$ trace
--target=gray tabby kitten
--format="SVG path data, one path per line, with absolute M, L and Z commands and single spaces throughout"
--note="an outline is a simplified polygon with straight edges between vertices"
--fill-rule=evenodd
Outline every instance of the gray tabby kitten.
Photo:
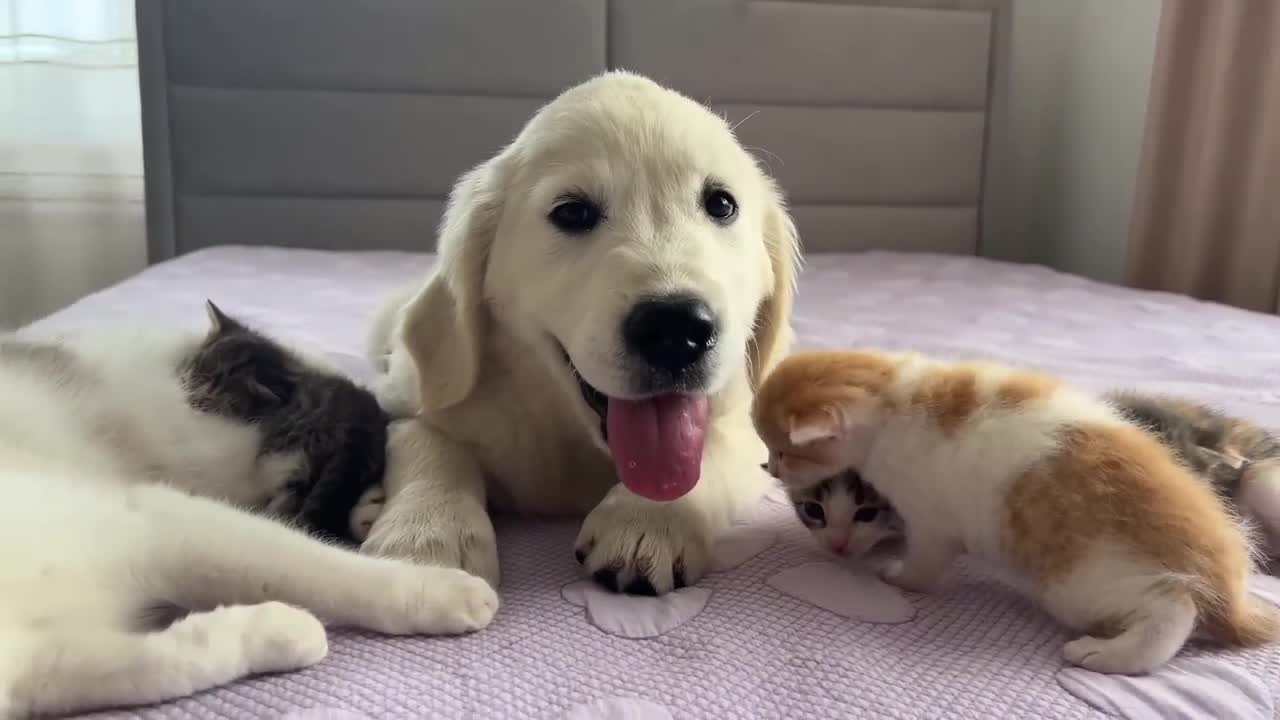
M 1125 418 L 1156 435 L 1167 445 L 1193 470 L 1205 478 L 1228 506 L 1240 515 L 1252 521 L 1262 536 L 1261 549 L 1270 557 L 1280 556 L 1280 439 L 1255 424 L 1243 419 L 1229 416 L 1208 406 L 1169 396 L 1118 391 L 1105 396 Z
M 206 303 L 211 325 L 206 337 L 182 369 L 189 404 L 197 410 L 257 426 L 261 436 L 259 463 L 273 466 L 279 479 L 266 505 L 266 512 L 292 522 L 314 534 L 351 543 L 361 541 L 369 528 L 359 526 L 358 506 L 378 502 L 385 467 L 389 418 L 371 392 L 340 374 L 314 367 L 279 343 L 225 314 L 210 301 Z

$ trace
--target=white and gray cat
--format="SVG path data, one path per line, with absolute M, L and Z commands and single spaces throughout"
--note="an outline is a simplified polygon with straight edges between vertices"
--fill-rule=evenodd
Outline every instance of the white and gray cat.
M 485 581 L 462 571 L 363 556 L 236 507 L 261 507 L 299 465 L 263 451 L 263 427 L 232 414 L 204 411 L 191 405 L 191 383 L 183 376 L 206 337 L 165 332 L 97 332 L 53 342 L 0 336 L 0 545 L 10 549 L 0 574 L 0 718 L 69 713 L 166 701 L 258 673 L 291 670 L 318 662 L 327 654 L 326 624 L 351 626 L 389 634 L 453 634 L 486 627 L 497 610 L 497 596 Z

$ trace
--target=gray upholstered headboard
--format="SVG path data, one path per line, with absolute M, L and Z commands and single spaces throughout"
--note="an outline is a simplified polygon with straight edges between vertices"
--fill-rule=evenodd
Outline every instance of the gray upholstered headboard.
M 455 177 L 509 141 L 534 109 L 566 87 L 608 68 L 625 68 L 652 76 L 740 120 L 741 141 L 758 151 L 787 191 L 807 250 L 914 249 L 971 254 L 979 251 L 990 138 L 1000 136 L 1000 26 L 1007 22 L 1008 0 L 376 0 L 137 0 L 150 254 L 152 262 L 206 246 L 231 243 L 338 249 L 430 249 L 445 197 Z

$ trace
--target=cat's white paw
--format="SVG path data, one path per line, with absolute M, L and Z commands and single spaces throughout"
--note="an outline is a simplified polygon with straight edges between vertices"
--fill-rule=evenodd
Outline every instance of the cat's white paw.
M 707 570 L 712 532 L 706 520 L 692 504 L 680 502 L 656 503 L 616 489 L 586 517 L 575 544 L 575 555 L 589 576 L 609 589 L 635 595 L 660 595 L 697 582 Z
M 305 610 L 280 602 L 268 602 L 255 605 L 235 607 L 227 610 L 243 613 L 244 646 L 250 673 L 284 672 L 311 666 L 323 660 L 328 652 L 327 633 L 321 621 Z
M 449 508 L 455 512 L 449 516 L 443 513 L 426 518 L 412 514 L 399 516 L 385 515 L 374 523 L 360 549 L 362 553 L 382 557 L 405 559 L 421 565 L 462 569 L 489 582 L 493 588 L 498 588 L 500 577 L 496 537 L 492 523 L 482 506 L 457 505 Z
M 491 622 L 499 607 L 498 596 L 486 580 L 454 568 L 406 566 L 398 572 L 392 586 L 384 589 L 391 610 L 375 630 L 389 634 L 400 635 L 422 634 L 429 635 L 446 635 L 459 634 L 483 629 Z
M 900 559 L 889 559 L 880 567 L 879 576 L 885 582 L 908 592 L 925 593 L 930 593 L 937 587 L 939 578 L 933 574 L 927 575 L 912 568 Z
M 386 495 L 384 488 L 380 485 L 375 485 L 366 490 L 352 510 L 349 519 L 349 529 L 352 536 L 357 542 L 364 542 L 367 538 L 373 525 L 381 514 L 385 504 Z
M 1131 643 L 1119 638 L 1100 638 L 1092 636 L 1084 636 L 1063 644 L 1062 655 L 1067 662 L 1094 672 L 1109 674 L 1140 675 L 1150 673 L 1165 661 L 1164 657 L 1152 655 L 1145 646 L 1135 646 Z
M 1096 672 L 1109 673 L 1122 672 L 1115 669 L 1114 646 L 1111 640 L 1089 636 L 1083 636 L 1077 639 L 1065 643 L 1062 650 L 1063 657 L 1067 662 Z

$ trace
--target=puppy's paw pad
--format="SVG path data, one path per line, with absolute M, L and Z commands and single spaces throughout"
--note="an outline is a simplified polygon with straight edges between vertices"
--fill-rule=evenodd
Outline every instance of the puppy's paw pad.
M 269 602 L 245 608 L 250 615 L 245 628 L 245 639 L 248 650 L 250 669 L 256 673 L 289 671 L 311 666 L 323 660 L 328 652 L 327 633 L 322 623 L 310 612 L 279 602 Z

